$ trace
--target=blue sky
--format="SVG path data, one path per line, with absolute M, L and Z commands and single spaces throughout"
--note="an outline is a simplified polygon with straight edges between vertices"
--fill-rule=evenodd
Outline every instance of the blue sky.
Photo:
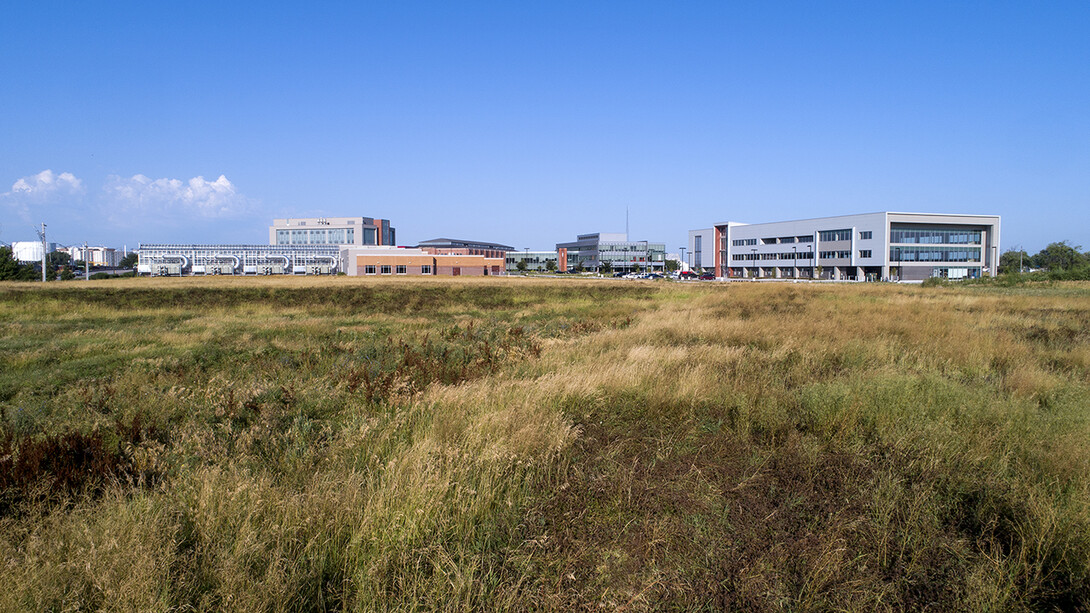
M 884 210 L 1002 214 L 1004 249 L 1018 244 L 1032 252 L 1057 239 L 1090 248 L 1090 2 L 375 2 L 343 3 L 124 3 L 22 2 L 6 7 L 0 39 L 0 241 L 33 240 L 33 226 L 45 221 L 52 241 L 135 246 L 139 242 L 265 242 L 272 217 L 358 214 L 392 219 L 402 245 L 440 236 L 488 240 L 537 249 L 592 231 L 623 231 L 626 206 L 633 239 L 665 240 L 671 251 L 684 244 L 687 230 L 726 220 L 754 222 Z

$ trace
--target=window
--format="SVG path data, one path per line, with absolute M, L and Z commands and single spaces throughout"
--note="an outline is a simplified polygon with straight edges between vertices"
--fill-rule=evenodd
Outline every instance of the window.
M 376 228 L 364 228 L 363 241 L 363 245 L 376 245 Z
M 276 244 L 281 245 L 285 245 L 290 244 L 290 232 L 287 230 L 276 230 Z
M 432 269 L 431 265 L 422 265 L 421 268 L 421 274 L 425 274 L 428 275 L 432 274 Z
M 388 275 L 391 274 L 391 266 L 387 265 L 382 265 L 380 268 L 380 273 L 384 275 Z
M 860 231 L 860 239 L 872 239 L 872 231 Z
M 309 242 L 312 244 L 326 244 L 326 230 L 309 230 Z
M 809 243 L 813 242 L 813 236 L 800 236 L 796 238 L 799 243 Z
M 347 231 L 347 239 L 345 244 L 355 244 L 354 233 L 354 229 L 350 228 Z
M 839 230 L 819 231 L 819 239 L 822 241 L 834 241 L 851 240 L 851 235 L 852 233 L 850 229 L 843 229 Z
M 778 240 L 781 244 L 786 243 L 794 243 L 796 242 L 796 238 L 792 236 L 793 237 L 782 237 Z
M 872 256 L 872 251 L 870 250 L 860 250 L 859 253 L 859 257 L 862 258 L 871 258 Z
M 751 239 L 737 239 L 732 241 L 733 246 L 743 246 L 756 245 L 757 241 L 756 237 Z
M 376 267 L 373 265 L 366 265 L 364 268 L 364 274 L 371 275 L 377 274 L 376 273 Z
M 395 269 L 396 274 L 406 274 L 406 266 L 404 265 L 397 265 Z

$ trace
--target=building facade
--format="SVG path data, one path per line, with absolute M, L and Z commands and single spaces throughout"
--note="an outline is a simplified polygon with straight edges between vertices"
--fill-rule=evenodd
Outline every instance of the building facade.
M 269 227 L 269 244 L 281 246 L 286 245 L 322 245 L 391 246 L 396 245 L 396 233 L 389 220 L 364 217 L 317 217 L 306 218 L 273 219 L 273 225 Z
M 500 257 L 489 257 L 479 254 L 439 254 L 418 248 L 367 247 L 355 247 L 340 250 L 341 271 L 350 276 L 392 275 L 417 276 L 498 276 L 504 274 L 504 259 Z
M 599 271 L 606 268 L 614 272 L 663 272 L 665 268 L 665 243 L 657 243 L 646 241 L 629 241 L 626 233 L 594 233 L 578 235 L 575 242 L 557 243 L 558 259 L 564 260 L 562 270 L 588 270 Z M 558 255 L 564 250 L 564 256 Z
M 512 251 L 507 253 L 505 259 L 506 269 L 508 273 L 516 272 L 520 272 L 518 266 L 519 262 L 525 262 L 525 271 L 532 272 L 548 272 L 561 271 L 560 265 L 559 256 L 557 251 L 535 251 L 525 250 L 523 251 Z
M 702 272 L 713 272 L 715 261 L 714 253 L 715 249 L 715 228 L 705 228 L 707 229 L 693 230 L 689 231 L 687 262 L 692 270 Z
M 158 276 L 205 275 L 261 275 L 284 274 L 335 274 L 338 269 L 341 246 L 333 245 L 268 245 L 190 244 L 140 244 L 138 251 L 137 273 Z
M 1000 216 L 984 215 L 880 212 L 874 213 L 756 224 L 726 222 L 713 225 L 713 269 L 719 278 L 793 278 L 847 280 L 893 280 L 920 281 L 931 277 L 970 278 L 996 274 L 999 254 Z M 690 240 L 700 237 L 704 243 L 708 230 L 690 231 Z M 708 248 L 701 244 L 702 260 L 708 258 Z

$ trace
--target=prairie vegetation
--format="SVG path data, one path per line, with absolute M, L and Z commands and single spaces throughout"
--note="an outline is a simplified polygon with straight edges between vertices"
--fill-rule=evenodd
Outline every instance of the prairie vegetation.
M 950 288 L 784 284 L 675 284 L 504 279 L 372 281 L 340 279 L 119 280 L 82 286 L 0 286 L 0 610 L 660 610 L 1088 610 L 1090 596 L 1090 285 L 1072 284 Z

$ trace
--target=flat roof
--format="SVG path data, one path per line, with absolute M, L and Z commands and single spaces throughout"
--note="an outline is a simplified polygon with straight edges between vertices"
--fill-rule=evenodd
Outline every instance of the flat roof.
M 436 238 L 431 240 L 420 241 L 416 246 L 439 247 L 470 247 L 509 251 L 515 251 L 514 247 L 497 243 L 459 239 L 445 238 Z
M 988 219 L 999 219 L 1000 215 L 990 214 L 945 213 L 925 212 L 886 211 L 873 211 L 869 212 L 819 217 L 792 219 L 787 219 L 772 221 L 748 223 L 746 222 L 728 221 L 716 222 L 712 226 L 733 225 L 758 225 L 791 222 L 798 222 L 815 221 L 872 215 L 902 215 L 925 216 L 960 217 Z

